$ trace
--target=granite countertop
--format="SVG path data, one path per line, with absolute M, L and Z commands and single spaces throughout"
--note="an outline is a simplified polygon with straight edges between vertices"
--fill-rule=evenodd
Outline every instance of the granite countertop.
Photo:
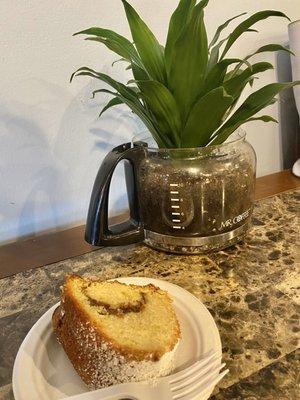
M 299 398 L 300 366 L 299 337 L 299 289 L 300 285 L 299 262 L 299 249 L 296 244 L 299 239 L 299 210 L 300 190 L 295 190 L 259 201 L 255 208 L 252 229 L 244 243 L 214 254 L 194 256 L 178 256 L 155 251 L 143 245 L 102 249 L 85 255 L 22 273 L 0 280 L 0 400 L 13 400 L 11 385 L 12 366 L 18 349 L 28 330 L 44 312 L 59 300 L 60 288 L 66 273 L 73 273 L 97 276 L 104 279 L 126 276 L 142 276 L 160 278 L 179 285 L 188 290 L 200 299 L 207 307 L 214 317 L 220 332 L 223 348 L 223 355 L 230 372 L 215 391 L 214 400 L 274 400 L 295 400 Z

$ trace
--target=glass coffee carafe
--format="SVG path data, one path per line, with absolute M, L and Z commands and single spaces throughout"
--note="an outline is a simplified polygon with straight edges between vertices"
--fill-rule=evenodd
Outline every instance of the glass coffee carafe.
M 253 208 L 256 161 L 254 150 L 246 140 L 243 132 L 239 131 L 227 142 L 221 145 L 197 148 L 159 149 L 151 137 L 145 134 L 134 138 L 133 142 L 122 145 L 112 150 L 103 161 L 95 182 L 91 199 L 86 228 L 86 240 L 93 245 L 124 245 L 142 241 L 156 249 L 177 253 L 190 254 L 222 249 L 242 240 L 249 228 Z M 130 211 L 130 218 L 127 222 L 110 227 L 108 225 L 108 200 L 111 178 L 116 165 L 123 159 L 128 161 L 125 165 L 126 182 Z

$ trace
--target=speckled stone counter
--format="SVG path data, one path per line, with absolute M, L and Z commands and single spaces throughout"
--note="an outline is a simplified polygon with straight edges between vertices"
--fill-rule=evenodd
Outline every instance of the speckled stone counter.
M 199 256 L 178 256 L 157 252 L 143 245 L 104 249 L 38 269 L 18 274 L 0 281 L 1 302 L 0 307 L 0 400 L 13 400 L 11 385 L 12 367 L 18 348 L 29 329 L 42 314 L 59 299 L 59 289 L 66 273 L 73 273 L 97 276 L 104 279 L 126 276 L 145 276 L 163 279 L 179 285 L 193 293 L 205 304 L 214 317 L 220 332 L 223 348 L 224 359 L 231 371 L 215 391 L 214 400 L 274 400 L 299 400 L 299 389 L 300 354 L 297 349 L 299 345 L 299 305 L 300 285 L 299 254 L 299 209 L 300 191 L 295 190 L 262 200 L 256 205 L 253 221 L 253 227 L 244 243 L 214 254 Z

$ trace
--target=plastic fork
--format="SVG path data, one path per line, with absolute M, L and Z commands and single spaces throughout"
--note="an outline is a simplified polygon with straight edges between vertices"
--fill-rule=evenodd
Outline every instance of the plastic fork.
M 217 353 L 209 353 L 206 357 L 202 358 L 189 367 L 184 370 L 169 376 L 157 379 L 155 382 L 150 382 L 128 383 L 116 385 L 106 388 L 69 397 L 64 400 L 151 400 L 155 399 L 172 400 L 191 400 L 200 395 L 217 384 L 229 371 L 228 369 L 221 372 L 226 363 L 220 364 L 221 356 L 218 356 Z

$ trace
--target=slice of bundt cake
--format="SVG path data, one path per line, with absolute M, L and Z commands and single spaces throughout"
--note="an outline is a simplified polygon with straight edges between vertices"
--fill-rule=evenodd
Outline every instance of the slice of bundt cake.
M 61 304 L 55 311 L 53 315 L 53 326 L 57 337 L 77 372 L 86 384 L 93 389 L 104 387 L 112 384 L 153 379 L 170 373 L 173 367 L 174 353 L 180 337 L 180 331 L 179 324 L 172 306 L 172 301 L 166 292 L 152 285 L 142 286 L 128 285 L 114 281 L 99 281 L 84 279 L 75 275 L 68 276 L 63 287 Z

